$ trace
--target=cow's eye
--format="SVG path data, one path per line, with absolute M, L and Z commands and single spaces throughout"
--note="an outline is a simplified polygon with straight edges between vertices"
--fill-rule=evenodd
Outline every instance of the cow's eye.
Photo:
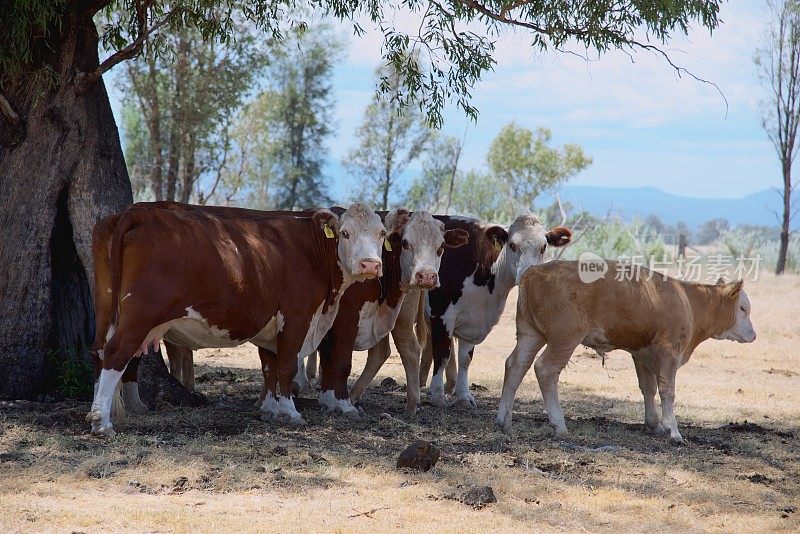
M 344 239 L 348 239 L 349 237 L 349 232 L 346 231 L 346 230 L 342 230 L 341 229 L 340 234 Z
M 408 250 L 411 248 L 411 247 L 407 240 L 403 239 L 402 244 L 403 249 Z
M 746 307 L 742 306 L 740 308 L 742 312 L 747 313 L 747 311 Z
M 540 254 L 544 254 L 546 250 L 547 246 L 545 243 L 541 248 L 540 250 Z
M 443 253 L 445 246 L 444 248 L 444 244 L 443 244 L 438 248 L 437 252 L 437 256 L 441 256 Z
M 516 253 L 518 249 L 517 245 L 515 243 L 511 242 L 509 242 L 509 247 L 512 251 Z

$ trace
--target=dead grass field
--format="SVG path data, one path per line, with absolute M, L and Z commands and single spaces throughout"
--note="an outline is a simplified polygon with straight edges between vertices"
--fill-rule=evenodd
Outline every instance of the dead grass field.
M 562 396 L 570 434 L 559 441 L 551 436 L 532 371 L 520 388 L 512 437 L 493 429 L 504 360 L 514 345 L 514 293 L 500 324 L 476 353 L 471 376 L 480 409 L 439 411 L 426 404 L 415 417 L 403 417 L 404 391 L 378 385 L 387 375 L 404 384 L 401 362 L 393 355 L 364 398 L 365 419 L 357 421 L 324 416 L 313 398 L 297 402 L 310 425 L 300 431 L 261 423 L 253 403 L 260 387 L 257 355 L 253 347 L 201 351 L 197 358 L 198 389 L 215 402 L 205 409 L 168 409 L 127 419 L 114 439 L 106 440 L 88 436 L 87 403 L 6 403 L 0 410 L 0 532 L 61 531 L 217 532 L 222 531 L 410 531 L 421 532 L 506 531 L 764 531 L 800 529 L 800 295 L 800 278 L 763 275 L 759 282 L 747 284 L 759 339 L 751 346 L 708 340 L 678 374 L 677 418 L 687 445 L 677 447 L 644 432 L 641 398 L 631 360 L 626 353 L 612 352 L 603 367 L 599 359 L 580 348 L 562 377 Z M 394 466 L 398 453 L 416 437 L 433 440 L 442 448 L 442 461 L 426 474 L 401 473 Z M 473 484 L 491 484 L 499 501 L 478 511 L 451 498 Z M 361 369 L 364 355 L 359 353 L 354 369 Z M 384 411 L 396 418 L 380 419 Z

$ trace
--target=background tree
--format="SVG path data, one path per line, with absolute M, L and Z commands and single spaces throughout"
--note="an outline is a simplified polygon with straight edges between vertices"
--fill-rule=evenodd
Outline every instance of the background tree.
M 272 177 L 275 205 L 278 209 L 296 209 L 329 203 L 328 188 L 322 176 L 322 167 L 326 157 L 325 141 L 332 132 L 334 127 L 332 81 L 334 64 L 341 56 L 342 45 L 332 35 L 328 27 L 321 27 L 293 32 L 284 45 L 276 51 L 268 72 L 268 89 L 258 97 L 265 112 L 264 116 L 268 142 L 269 171 L 267 175 Z
M 754 59 L 762 84 L 768 93 L 761 106 L 762 126 L 774 147 L 781 165 L 782 177 L 782 188 L 780 193 L 783 201 L 782 213 L 779 217 L 781 227 L 780 244 L 776 273 L 782 275 L 786 267 L 787 253 L 789 245 L 791 220 L 796 213 L 792 204 L 792 193 L 795 185 L 792 178 L 792 165 L 796 155 L 798 123 L 800 123 L 800 4 L 795 0 L 769 0 L 767 3 L 772 16 L 762 47 L 757 50 Z
M 499 194 L 505 197 L 507 217 L 513 217 L 519 212 L 532 209 L 535 200 L 542 192 L 551 191 L 591 164 L 592 160 L 584 154 L 583 149 L 579 145 L 567 144 L 560 148 L 549 147 L 553 135 L 548 128 L 540 127 L 535 132 L 512 123 L 504 127 L 492 143 L 487 154 L 487 163 L 493 179 L 497 182 Z
M 361 126 L 357 130 L 355 135 L 358 145 L 348 153 L 343 163 L 345 167 L 358 181 L 360 189 L 357 194 L 359 199 L 374 205 L 383 210 L 388 210 L 390 197 L 399 179 L 410 163 L 417 159 L 422 153 L 431 134 L 423 113 L 416 106 L 408 105 L 402 78 L 400 72 L 393 67 L 378 69 L 377 74 L 385 91 L 383 96 L 375 96 L 365 110 Z
M 718 240 L 721 235 L 730 229 L 730 225 L 729 221 L 723 218 L 716 218 L 704 222 L 697 230 L 694 235 L 694 239 L 698 245 L 704 245 L 712 243 Z
M 203 204 L 212 196 L 218 197 L 223 187 L 220 183 L 227 175 L 224 170 L 231 152 L 231 124 L 256 78 L 260 76 L 270 56 L 268 44 L 261 45 L 244 23 L 240 23 L 237 39 L 224 44 L 205 40 L 198 29 L 184 28 L 172 35 L 164 36 L 147 49 L 141 62 L 126 62 L 125 75 L 120 86 L 123 90 L 125 109 L 126 160 L 130 162 L 128 169 L 134 192 L 148 190 L 151 199 L 187 202 L 191 199 Z
M 451 136 L 432 135 L 425 152 L 426 156 L 422 165 L 422 172 L 412 183 L 408 191 L 405 204 L 411 209 L 428 211 L 434 213 L 449 214 L 454 198 L 458 194 L 457 183 L 460 189 L 463 175 L 459 168 L 460 159 L 463 147 L 463 141 Z
M 117 64 L 139 57 L 146 45 L 161 35 L 173 35 L 185 28 L 198 29 L 205 39 L 228 43 L 238 35 L 232 9 L 241 4 L 243 16 L 269 37 L 281 37 L 281 28 L 303 22 L 296 2 L 254 0 L 244 3 L 225 0 L 32 0 L 0 3 L 0 243 L 0 398 L 31 398 L 43 390 L 49 355 L 73 353 L 84 358 L 93 336 L 91 231 L 96 221 L 125 207 L 133 198 L 117 130 L 102 76 Z M 694 22 L 711 30 L 718 26 L 719 2 L 703 0 L 650 4 L 608 4 L 570 0 L 563 2 L 476 3 L 458 0 L 442 3 L 398 2 L 344 2 L 326 0 L 313 6 L 360 31 L 359 20 L 379 24 L 384 35 L 382 57 L 402 72 L 408 97 L 424 109 L 433 124 L 441 124 L 441 111 L 446 102 L 453 101 L 473 117 L 477 113 L 470 101 L 470 88 L 493 65 L 494 37 L 506 26 L 522 28 L 539 49 L 558 48 L 570 41 L 602 53 L 611 48 L 653 50 L 675 33 L 685 33 Z M 397 9 L 423 19 L 415 35 L 402 31 L 391 22 Z M 105 18 L 99 32 L 94 16 L 103 9 Z M 418 49 L 420 62 L 405 61 Z M 107 50 L 101 63 L 99 49 Z

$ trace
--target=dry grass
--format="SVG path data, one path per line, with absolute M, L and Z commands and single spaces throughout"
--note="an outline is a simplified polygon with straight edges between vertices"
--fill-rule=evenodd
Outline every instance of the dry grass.
M 400 360 L 393 356 L 365 398 L 366 418 L 360 422 L 324 417 L 313 399 L 298 402 L 310 425 L 301 431 L 262 424 L 252 404 L 259 390 L 258 359 L 253 348 L 202 351 L 198 358 L 199 390 L 217 402 L 205 409 L 175 409 L 130 418 L 111 441 L 87 436 L 86 403 L 16 404 L 0 408 L 0 531 L 261 531 L 358 531 L 403 530 L 448 532 L 497 530 L 578 531 L 798 530 L 800 526 L 800 444 L 800 369 L 798 365 L 800 277 L 765 277 L 749 287 L 759 339 L 754 345 L 707 341 L 678 375 L 677 416 L 688 445 L 676 447 L 643 431 L 641 398 L 629 356 L 613 352 L 602 367 L 600 360 L 579 349 L 562 378 L 562 395 L 570 433 L 566 440 L 555 440 L 548 429 L 533 374 L 525 378 L 516 408 L 514 436 L 505 436 L 493 429 L 505 358 L 513 346 L 513 294 L 502 322 L 476 352 L 471 381 L 486 388 L 475 390 L 481 407 L 475 412 L 455 409 L 444 413 L 425 405 L 415 417 L 403 417 L 404 393 L 377 386 L 385 375 L 404 382 Z M 407 474 L 393 468 L 397 455 L 415 436 L 434 440 L 442 447 L 442 460 L 430 474 Z M 499 500 L 479 511 L 446 497 L 471 484 L 491 484 Z M 382 411 L 402 420 L 379 420 Z M 355 369 L 364 362 L 359 353 Z

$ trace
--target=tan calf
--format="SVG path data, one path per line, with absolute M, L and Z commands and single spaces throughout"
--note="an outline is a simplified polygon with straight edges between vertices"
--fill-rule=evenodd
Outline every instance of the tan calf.
M 669 431 L 671 442 L 682 442 L 673 411 L 676 371 L 688 361 L 696 346 L 709 338 L 733 340 L 742 343 L 754 342 L 756 335 L 749 318 L 750 304 L 741 282 L 702 285 L 671 279 L 634 266 L 631 279 L 616 280 L 617 262 L 610 262 L 605 276 L 591 283 L 583 283 L 579 277 L 579 262 L 557 261 L 531 267 L 521 279 L 517 311 L 517 345 L 506 361 L 503 389 L 496 423 L 506 431 L 510 431 L 514 398 L 518 387 L 540 349 L 548 345 L 535 362 L 534 367 L 550 422 L 557 434 L 565 434 L 566 427 L 557 392 L 558 377 L 577 346 L 583 344 L 602 354 L 617 348 L 632 354 L 645 404 L 645 424 L 655 432 Z M 661 397 L 662 415 L 658 417 L 654 398 L 657 391 Z

